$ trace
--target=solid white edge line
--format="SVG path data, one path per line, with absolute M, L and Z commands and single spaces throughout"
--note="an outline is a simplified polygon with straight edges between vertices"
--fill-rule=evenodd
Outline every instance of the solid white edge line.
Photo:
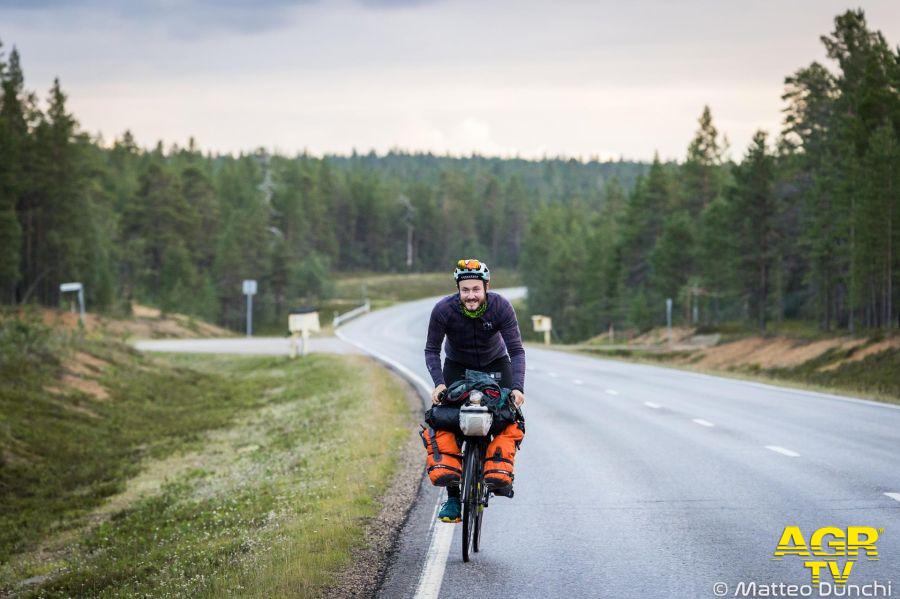
M 436 599 L 439 595 L 446 567 L 446 563 L 452 542 L 454 529 L 453 525 L 435 526 L 440 503 L 440 495 L 431 522 L 430 533 L 431 539 L 415 594 L 415 599 Z M 422 389 L 426 397 L 430 396 L 432 390 L 422 378 L 400 363 L 362 344 L 347 338 L 338 328 L 334 332 L 335 336 L 342 340 L 355 346 L 392 367 L 416 384 Z
M 884 495 L 888 496 L 888 497 L 897 501 L 900 502 L 900 493 L 894 492 L 885 492 Z
M 800 454 L 791 450 L 787 449 L 783 447 L 771 445 L 767 445 L 765 448 L 777 453 L 790 457 L 799 457 Z
M 414 595 L 415 599 L 436 599 L 439 595 L 455 528 L 452 524 L 441 523 L 436 525 L 440 501 L 433 515 L 431 530 L 431 541 L 426 556 L 426 560 Z
M 714 423 L 708 421 L 703 419 L 697 418 L 691 420 L 693 421 L 693 422 L 699 425 L 707 427 L 713 427 Z
M 658 409 L 662 407 L 660 405 L 653 402 L 644 402 L 644 405 L 653 409 Z

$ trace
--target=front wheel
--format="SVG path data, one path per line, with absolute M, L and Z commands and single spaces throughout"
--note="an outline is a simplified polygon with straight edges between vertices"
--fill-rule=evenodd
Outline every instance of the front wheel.
M 478 489 L 479 485 L 478 468 L 478 447 L 476 443 L 466 442 L 463 471 L 463 479 L 461 491 L 462 509 L 462 554 L 464 563 L 470 560 L 470 550 L 473 546 L 473 542 L 480 523 L 475 521 L 478 513 Z M 477 545 L 474 550 L 477 551 Z

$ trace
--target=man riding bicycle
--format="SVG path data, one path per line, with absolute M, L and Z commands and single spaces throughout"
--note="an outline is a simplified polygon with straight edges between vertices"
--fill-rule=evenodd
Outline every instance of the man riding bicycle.
M 524 403 L 525 353 L 514 308 L 506 298 L 489 291 L 490 273 L 487 265 L 477 260 L 459 260 L 454 273 L 458 293 L 446 297 L 437 302 L 431 313 L 425 349 L 425 361 L 435 387 L 432 393 L 432 404 L 440 403 L 443 392 L 456 381 L 464 379 L 467 369 L 499 374 L 500 386 L 511 389 L 512 399 L 517 407 Z M 447 485 L 448 496 L 439 513 L 439 519 L 446 522 L 459 522 L 461 518 L 460 486 L 456 483 Z M 446 358 L 441 368 L 440 354 L 442 341 Z M 488 471 L 484 479 L 489 482 Z

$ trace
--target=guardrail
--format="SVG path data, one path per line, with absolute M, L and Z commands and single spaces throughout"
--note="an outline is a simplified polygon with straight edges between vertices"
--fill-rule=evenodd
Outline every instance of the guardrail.
M 367 299 L 363 305 L 353 309 L 343 314 L 336 315 L 333 319 L 332 324 L 335 329 L 344 322 L 345 322 L 370 311 L 370 303 Z

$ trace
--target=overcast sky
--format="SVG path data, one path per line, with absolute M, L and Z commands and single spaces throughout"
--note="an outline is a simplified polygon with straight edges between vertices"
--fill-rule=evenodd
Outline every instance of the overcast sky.
M 831 32 L 835 15 L 850 7 L 862 6 L 872 27 L 881 30 L 893 46 L 900 41 L 900 1 L 875 0 L 852 5 L 832 0 L 551 1 L 361 0 L 330 1 L 262 0 L 0 0 L 0 37 L 6 50 L 19 47 L 28 87 L 45 96 L 54 76 L 59 76 L 81 128 L 110 140 L 130 128 L 141 145 L 185 143 L 191 135 L 203 149 L 236 152 L 261 146 L 290 154 L 305 149 L 316 154 L 398 148 L 458 154 L 589 157 L 650 159 L 657 150 L 664 159 L 682 159 L 704 104 L 710 104 L 716 126 L 730 138 L 734 157 L 740 157 L 758 127 L 777 133 L 781 123 L 783 77 L 814 60 L 826 60 L 819 36 Z

